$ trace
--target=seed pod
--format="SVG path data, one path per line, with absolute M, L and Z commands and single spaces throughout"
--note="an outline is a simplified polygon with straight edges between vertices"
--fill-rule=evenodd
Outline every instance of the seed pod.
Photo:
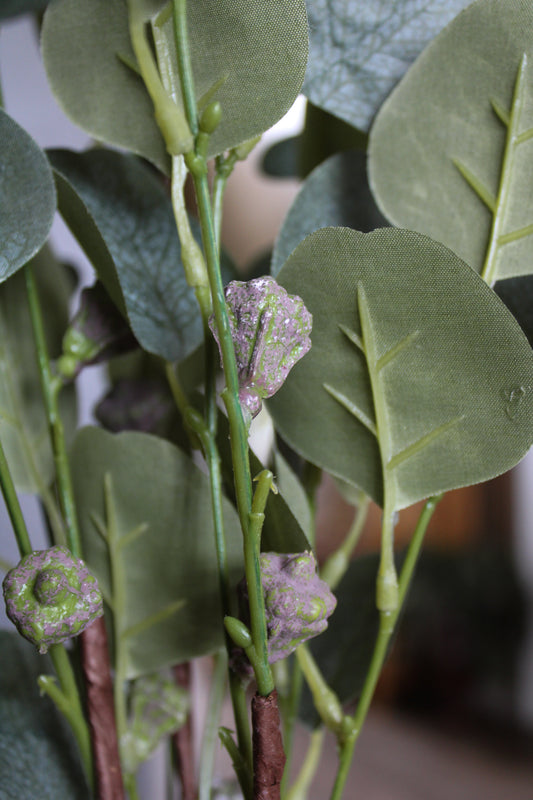
M 260 558 L 261 577 L 264 596 L 267 627 L 268 647 L 268 661 L 273 663 L 290 655 L 300 644 L 321 633 L 327 628 L 327 621 L 336 607 L 336 599 L 325 582 L 318 577 L 316 559 L 311 551 L 291 554 L 261 553 Z M 249 665 L 243 666 L 243 657 L 235 653 L 232 662 L 236 670 L 249 672 Z M 248 600 L 244 583 L 240 587 L 243 599 Z
M 82 560 L 72 556 L 67 547 L 56 546 L 46 550 L 33 552 L 23 558 L 18 565 L 7 573 L 3 582 L 3 588 L 7 614 L 22 636 L 38 647 L 40 653 L 44 654 L 52 644 L 59 643 L 78 635 L 103 613 L 103 603 L 97 580 L 90 572 Z
M 307 353 L 311 346 L 310 334 L 312 326 L 312 317 L 299 296 L 289 294 L 271 277 L 267 276 L 245 282 L 231 281 L 226 288 L 225 295 L 231 332 L 235 350 L 240 388 L 239 397 L 247 423 L 260 412 L 263 398 L 271 397 L 281 387 L 294 364 Z M 210 326 L 220 347 L 214 321 L 211 317 Z

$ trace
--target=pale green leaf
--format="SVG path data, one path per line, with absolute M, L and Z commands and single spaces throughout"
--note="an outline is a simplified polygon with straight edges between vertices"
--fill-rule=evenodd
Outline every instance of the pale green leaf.
M 309 62 L 303 91 L 312 102 L 357 127 L 367 130 L 376 111 L 392 89 L 427 43 L 467 4 L 468 0 L 377 0 L 371 3 L 366 0 L 307 0 L 310 36 Z
M 85 559 L 98 577 L 106 599 L 112 602 L 114 614 L 115 648 L 119 643 L 116 637 L 120 634 L 128 679 L 220 649 L 224 641 L 209 486 L 207 478 L 183 452 L 164 440 L 142 433 L 111 434 L 96 428 L 85 428 L 78 433 L 72 452 L 73 480 Z M 231 585 L 235 585 L 242 574 L 242 544 L 237 514 L 229 502 L 223 501 Z M 118 553 L 115 562 L 122 577 L 114 587 L 111 577 L 108 542 L 114 516 Z
M 19 272 L 0 286 L 0 436 L 16 487 L 21 491 L 43 494 L 55 475 L 47 421 L 44 409 L 40 379 L 23 274 Z M 50 354 L 54 357 L 60 354 L 61 340 L 68 322 L 68 302 L 71 288 L 69 278 L 63 267 L 56 262 L 46 247 L 31 261 L 43 310 Z M 73 429 L 76 418 L 76 408 L 73 386 L 62 391 L 60 398 L 62 415 L 68 431 Z
M 0 794 L 4 800 L 58 800 L 62 798 L 73 800 L 89 800 L 90 795 L 72 734 L 64 718 L 57 710 L 49 698 L 40 695 L 37 680 L 40 674 L 54 674 L 50 658 L 38 654 L 37 650 L 15 632 L 0 631 Z
M 533 176 L 533 52 L 530 32 L 533 26 L 533 7 L 528 0 L 479 0 L 471 5 L 427 48 L 383 106 L 372 129 L 370 145 L 370 182 L 383 212 L 395 224 L 425 233 L 450 247 L 491 283 L 499 279 L 532 273 L 531 246 L 533 230 L 531 191 Z
M 4 280 L 20 268 L 41 249 L 47 238 L 52 224 L 56 206 L 56 198 L 52 173 L 45 155 L 32 138 L 0 108 L 0 281 Z
M 303 184 L 284 221 L 273 251 L 271 267 L 271 272 L 275 277 L 293 250 L 305 236 L 322 227 L 335 226 L 350 227 L 365 232 L 384 225 L 386 221 L 377 208 L 369 189 L 366 173 L 366 154 L 362 152 L 348 151 L 332 156 L 313 170 Z
M 273 125 L 291 106 L 302 86 L 307 56 L 307 27 L 304 0 L 196 0 L 188 3 L 187 18 L 196 97 L 199 101 L 208 93 L 222 104 L 223 118 L 210 143 L 210 155 L 221 152 L 261 133 Z M 60 0 L 47 10 L 43 31 L 43 57 L 52 89 L 66 112 L 75 122 L 97 138 L 145 156 L 168 172 L 168 166 L 163 141 L 153 120 L 153 107 L 139 75 L 128 64 L 137 64 L 129 40 L 127 5 L 121 0 Z M 175 48 L 170 18 L 164 28 L 170 48 Z M 147 13 L 162 8 L 163 2 L 147 4 Z
M 385 495 L 390 508 L 402 508 L 433 494 L 492 478 L 517 464 L 533 442 L 533 352 L 515 319 L 479 276 L 447 248 L 415 232 L 383 228 L 368 234 L 333 227 L 315 232 L 298 246 L 279 275 L 280 282 L 291 293 L 299 294 L 313 315 L 312 349 L 295 367 L 283 388 L 268 404 L 277 427 L 288 443 L 308 460 L 366 491 L 380 503 Z
M 181 261 L 181 252 L 170 199 L 158 177 L 135 157 L 102 149 L 79 153 L 63 150 L 50 151 L 49 156 L 57 176 L 59 208 L 67 223 L 92 262 L 100 279 L 115 302 L 126 313 L 136 338 L 145 349 L 170 361 L 182 360 L 197 347 L 204 335 L 194 290 L 188 286 Z

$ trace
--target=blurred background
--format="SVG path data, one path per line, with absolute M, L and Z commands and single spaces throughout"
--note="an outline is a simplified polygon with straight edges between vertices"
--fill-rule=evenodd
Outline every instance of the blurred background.
M 533 452 L 514 472 L 486 484 L 447 494 L 434 515 L 397 641 L 380 682 L 376 701 L 358 748 L 351 776 L 352 795 L 372 800 L 429 800 L 470 798 L 528 800 L 533 796 L 533 496 L 533 458 Z M 301 97 L 286 118 L 268 132 L 247 162 L 238 164 L 228 186 L 222 241 L 243 274 L 253 269 L 270 250 L 282 220 L 298 190 L 298 179 L 265 173 L 267 164 L 272 145 L 300 132 L 305 114 L 305 100 Z M 5 24 L 0 35 L 0 73 L 6 110 L 44 147 L 57 146 L 84 149 L 90 140 L 67 120 L 50 94 L 40 61 L 37 34 L 31 19 L 21 19 Z M 324 479 L 319 490 L 317 553 L 322 561 L 341 540 L 353 521 L 354 509 L 342 497 L 331 480 Z M 105 388 L 105 372 L 95 366 L 83 372 L 79 380 L 80 424 L 91 423 L 93 406 Z M 59 257 L 77 266 L 82 285 L 92 282 L 92 271 L 59 218 L 53 227 L 52 242 Z M 326 798 L 334 775 L 334 742 L 328 741 L 326 762 L 313 784 L 311 798 Z M 376 552 L 379 539 L 379 511 L 375 507 L 370 514 L 356 554 Z M 8 518 L 3 509 L 0 519 L 0 557 L 10 564 L 18 560 Z M 397 531 L 400 547 L 414 529 L 419 507 L 402 512 Z M 195 685 L 200 706 L 204 705 L 210 662 L 204 659 L 195 670 Z M 40 512 L 30 497 L 23 503 L 33 531 L 40 528 Z M 296 749 L 304 754 L 306 737 L 302 730 Z M 157 763 L 145 778 L 149 784 L 157 769 Z M 201 718 L 196 721 L 197 736 L 201 734 Z M 221 762 L 222 777 L 228 768 Z

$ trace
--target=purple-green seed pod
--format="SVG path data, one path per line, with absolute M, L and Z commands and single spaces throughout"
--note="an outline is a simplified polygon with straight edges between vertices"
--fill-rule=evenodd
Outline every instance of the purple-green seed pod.
M 33 552 L 23 558 L 18 565 L 7 573 L 3 582 L 3 589 L 7 614 L 22 636 L 38 647 L 40 653 L 44 654 L 52 644 L 56 644 L 78 635 L 103 613 L 102 597 L 97 581 L 81 559 L 74 558 L 66 547 L 56 546 L 46 550 Z
M 289 294 L 271 277 L 267 276 L 245 282 L 231 281 L 226 288 L 225 295 L 231 332 L 235 350 L 240 388 L 239 397 L 246 421 L 250 422 L 260 411 L 263 399 L 270 397 L 281 387 L 294 364 L 307 353 L 311 346 L 310 334 L 312 326 L 312 317 L 299 296 Z M 210 327 L 219 345 L 214 319 L 210 319 Z
M 336 607 L 336 599 L 326 583 L 318 577 L 316 559 L 311 551 L 291 554 L 261 553 L 260 558 L 261 577 L 264 596 L 267 627 L 268 649 L 268 660 L 272 663 L 287 657 L 302 643 L 322 633 L 327 627 L 327 621 Z M 249 665 L 243 666 L 242 657 L 233 658 L 235 669 L 249 671 Z M 243 599 L 247 599 L 245 585 L 241 584 Z

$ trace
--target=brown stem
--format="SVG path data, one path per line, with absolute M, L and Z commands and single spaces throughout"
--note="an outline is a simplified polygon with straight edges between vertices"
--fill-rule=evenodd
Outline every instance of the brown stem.
M 106 629 L 103 617 L 98 619 L 80 635 L 81 653 L 81 664 L 85 680 L 87 713 L 88 717 L 93 753 L 96 793 L 97 800 L 124 800 L 125 796 L 121 768 L 115 720 L 113 691 Z
M 194 760 L 192 728 L 192 722 L 190 714 L 189 714 L 185 725 L 181 728 L 173 735 L 173 739 L 176 758 L 176 764 L 182 790 L 181 794 L 182 800 L 196 800 L 197 794 L 196 781 L 194 767 Z M 190 663 L 184 663 L 174 667 L 174 676 L 178 685 L 190 691 L 191 682 L 191 672 Z
M 256 694 L 252 700 L 253 755 L 254 771 L 254 800 L 280 800 L 280 790 L 286 758 L 284 752 L 281 732 L 277 693 L 276 689 L 266 697 Z

